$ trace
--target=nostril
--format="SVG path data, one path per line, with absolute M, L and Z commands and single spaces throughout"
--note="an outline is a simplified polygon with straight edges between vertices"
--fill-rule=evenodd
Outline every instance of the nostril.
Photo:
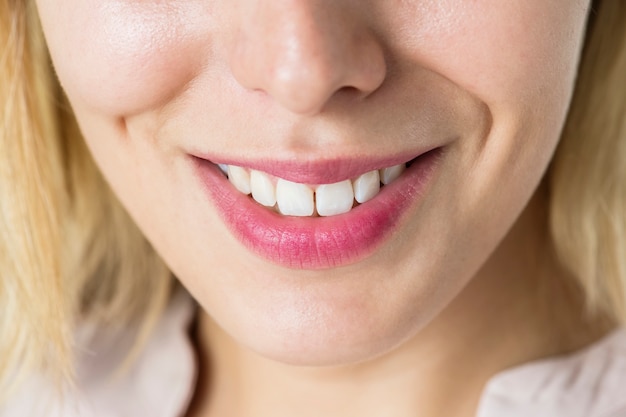
M 386 76 L 386 66 L 384 50 L 382 42 L 364 21 L 360 21 L 333 2 L 288 2 L 292 5 L 286 9 L 273 2 L 262 2 L 260 13 L 246 21 L 246 25 L 235 38 L 235 44 L 230 49 L 229 64 L 234 77 L 240 85 L 251 91 L 262 91 L 290 112 L 305 115 L 312 115 L 323 111 L 330 100 L 339 95 L 350 101 L 364 98 L 379 88 Z
M 364 95 L 364 92 L 355 87 L 351 86 L 345 86 L 338 89 L 337 94 L 349 97 L 358 97 Z

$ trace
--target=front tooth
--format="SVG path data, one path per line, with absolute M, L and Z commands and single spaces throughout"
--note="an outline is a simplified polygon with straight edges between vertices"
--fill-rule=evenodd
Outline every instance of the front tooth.
M 401 164 L 387 168 L 385 168 L 380 170 L 380 174 L 381 182 L 385 185 L 389 184 L 396 179 L 403 173 L 406 168 L 406 164 Z
M 251 193 L 251 187 L 250 183 L 251 181 L 249 172 L 245 169 L 240 167 L 232 165 L 228 167 L 228 176 L 229 180 L 237 190 L 247 195 Z
M 253 198 L 259 203 L 268 207 L 273 207 L 276 202 L 276 197 L 275 186 L 267 175 L 259 171 L 251 170 L 250 175 L 250 187 Z
M 337 183 L 320 185 L 316 188 L 316 205 L 317 211 L 320 216 L 330 216 L 348 212 L 352 208 L 354 200 L 354 195 L 351 180 L 346 180 Z
M 380 176 L 378 170 L 374 170 L 366 173 L 360 176 L 353 182 L 354 196 L 355 200 L 360 203 L 363 203 L 370 200 L 372 198 L 377 195 L 380 189 Z
M 292 182 L 282 179 L 278 179 L 276 186 L 276 199 L 280 212 L 285 215 L 298 216 L 312 216 L 314 209 L 313 190 L 306 185 Z

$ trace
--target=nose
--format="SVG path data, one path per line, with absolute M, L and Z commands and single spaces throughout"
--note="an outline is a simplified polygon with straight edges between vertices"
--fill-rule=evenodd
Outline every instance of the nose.
M 234 77 L 244 88 L 264 92 L 279 104 L 291 112 L 304 115 L 311 115 L 322 111 L 330 100 L 339 92 L 349 95 L 356 99 L 363 99 L 378 89 L 386 77 L 386 65 L 382 45 L 366 22 L 364 17 L 360 17 L 347 3 L 355 3 L 338 0 L 252 0 L 240 2 L 246 6 L 239 8 L 240 19 L 229 62 Z

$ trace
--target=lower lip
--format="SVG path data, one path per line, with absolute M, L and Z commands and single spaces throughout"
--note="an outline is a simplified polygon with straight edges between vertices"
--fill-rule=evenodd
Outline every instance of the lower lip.
M 315 270 L 339 267 L 359 262 L 372 254 L 401 228 L 403 218 L 418 205 L 432 179 L 441 151 L 436 149 L 418 157 L 400 178 L 382 188 L 378 195 L 366 203 L 357 206 L 347 213 L 329 217 L 297 217 L 283 216 L 255 202 L 252 198 L 237 191 L 214 164 L 206 160 L 193 157 L 199 175 L 208 192 L 209 196 L 231 233 L 247 248 L 261 257 L 284 267 L 295 269 Z

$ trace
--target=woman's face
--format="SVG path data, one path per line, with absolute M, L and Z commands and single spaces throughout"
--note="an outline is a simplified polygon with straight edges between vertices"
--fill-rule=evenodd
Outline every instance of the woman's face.
M 271 358 L 304 364 L 331 364 L 361 360 L 383 353 L 411 337 L 441 311 L 480 268 L 515 221 L 533 193 L 553 153 L 568 108 L 589 5 L 587 0 L 358 0 L 208 1 L 128 0 L 38 0 L 38 7 L 53 61 L 95 159 L 117 195 L 180 280 L 220 326 L 241 343 Z M 413 160 L 400 176 L 378 190 L 376 169 L 405 164 Z M 231 184 L 214 164 L 230 164 Z M 356 188 L 359 204 L 350 194 Z M 244 193 L 251 186 L 253 197 Z

